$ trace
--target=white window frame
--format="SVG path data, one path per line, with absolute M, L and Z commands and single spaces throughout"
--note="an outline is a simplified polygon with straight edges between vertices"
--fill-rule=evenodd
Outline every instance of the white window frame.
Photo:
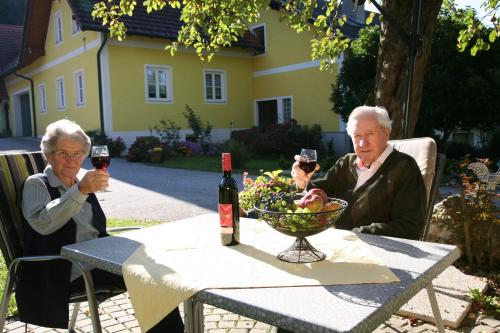
M 284 124 L 285 122 L 284 111 L 285 113 L 283 100 L 288 99 L 290 100 L 290 120 L 294 119 L 293 100 L 293 96 L 289 95 L 290 96 L 276 96 L 267 98 L 263 98 L 254 100 L 254 126 L 258 126 L 259 122 L 259 118 L 258 105 L 259 102 L 271 101 L 276 100 L 277 102 L 277 124 Z
M 203 80 L 204 102 L 207 104 L 222 104 L 227 103 L 227 76 L 225 70 L 217 69 L 203 69 Z M 207 74 L 211 74 L 213 82 L 215 82 L 214 75 L 220 75 L 221 79 L 221 98 L 216 100 L 215 96 L 215 86 L 212 87 L 212 94 L 213 98 L 209 99 L 207 95 L 207 87 L 205 78 Z
M 167 65 L 163 65 L 145 64 L 144 67 L 144 78 L 145 98 L 145 102 L 149 104 L 161 103 L 166 104 L 172 104 L 173 102 L 172 72 L 172 67 Z M 155 76 L 156 80 L 155 84 L 156 90 L 156 96 L 159 96 L 158 71 L 164 71 L 167 73 L 166 78 L 166 90 L 167 96 L 166 98 L 154 97 L 155 98 L 149 97 L 148 80 L 148 70 L 152 69 L 155 70 Z
M 292 119 L 293 119 L 293 100 L 292 96 L 284 96 L 278 99 L 278 123 L 280 124 L 288 122 Z M 285 105 L 284 101 L 286 100 L 290 100 L 290 112 L 289 119 L 285 119 Z
M 58 11 L 53 15 L 54 21 L 55 45 L 60 45 L 63 41 L 64 40 L 63 31 L 63 22 L 62 15 L 61 11 Z
M 56 97 L 57 109 L 60 111 L 65 111 L 67 103 L 66 102 L 65 87 L 64 76 L 61 76 L 56 78 Z
M 78 107 L 82 107 L 86 105 L 86 95 L 85 78 L 84 71 L 85 70 L 81 69 L 74 72 L 74 80 L 75 102 L 75 106 Z M 80 83 L 79 77 L 81 77 L 81 82 L 82 86 L 79 85 Z
M 39 103 L 40 109 L 40 113 L 47 113 L 47 109 L 46 92 L 46 84 L 44 83 L 38 85 Z
M 73 15 L 72 18 L 72 34 L 73 36 L 77 35 L 82 31 L 80 26 L 76 20 L 75 19 Z
M 256 54 L 256 56 L 263 56 L 267 54 L 268 41 L 267 40 L 267 28 L 265 23 L 260 23 L 262 24 L 259 24 L 249 27 L 249 29 L 252 34 L 254 34 L 254 30 L 258 28 L 263 27 L 264 33 L 264 52 Z

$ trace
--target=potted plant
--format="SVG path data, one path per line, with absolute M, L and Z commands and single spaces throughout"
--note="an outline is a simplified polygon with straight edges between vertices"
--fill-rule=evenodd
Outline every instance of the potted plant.
M 465 160 L 461 166 L 464 172 L 460 176 L 461 183 L 458 194 L 449 196 L 435 205 L 428 236 L 426 240 L 441 243 L 457 244 L 467 259 L 467 264 L 470 269 L 481 267 L 491 269 L 500 261 L 500 251 L 497 246 L 500 241 L 499 205 L 498 201 L 500 197 L 496 192 L 496 184 L 498 180 L 498 173 L 490 173 L 486 164 L 476 162 L 469 164 L 470 160 Z M 470 172 L 465 172 L 468 169 L 474 171 L 475 176 Z
M 159 163 L 163 161 L 164 154 L 163 153 L 163 148 L 158 146 L 156 147 L 151 148 L 153 149 L 148 150 L 148 154 L 149 158 L 152 163 Z

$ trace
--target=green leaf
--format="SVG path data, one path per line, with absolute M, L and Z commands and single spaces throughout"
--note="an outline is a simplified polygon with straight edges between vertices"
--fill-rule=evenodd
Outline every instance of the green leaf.
M 495 40 L 497 36 L 497 32 L 496 30 L 492 30 L 489 35 L 489 38 L 488 38 L 491 43 L 495 42 Z
M 371 12 L 369 16 L 366 19 L 366 25 L 368 25 L 372 24 L 373 20 L 375 16 L 375 13 Z
M 474 45 L 472 48 L 471 46 L 470 53 L 472 56 L 476 56 L 477 53 L 479 49 L 478 46 Z

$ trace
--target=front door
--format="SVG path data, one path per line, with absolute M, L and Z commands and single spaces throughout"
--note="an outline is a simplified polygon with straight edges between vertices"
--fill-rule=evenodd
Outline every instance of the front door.
M 268 100 L 266 101 L 258 101 L 257 104 L 258 108 L 258 112 L 259 128 L 265 128 L 269 125 L 273 124 L 277 124 L 278 117 L 277 116 L 278 112 L 277 105 L 277 100 Z
M 22 130 L 22 136 L 32 136 L 31 114 L 30 106 L 29 93 L 26 93 L 19 96 L 21 110 Z

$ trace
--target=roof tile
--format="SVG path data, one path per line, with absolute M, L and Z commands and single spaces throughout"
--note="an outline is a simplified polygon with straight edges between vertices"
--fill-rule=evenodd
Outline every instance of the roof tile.
M 12 25 L 6 24 L 0 24 L 0 45 L 3 45 L 0 49 L 0 74 L 2 72 L 13 64 L 17 64 L 17 62 L 22 43 L 23 26 Z
M 144 6 L 139 5 L 135 7 L 133 16 L 129 17 L 124 17 L 123 20 L 127 28 L 127 35 L 137 35 L 161 38 L 172 40 L 177 40 L 177 34 L 183 25 L 180 19 L 181 10 L 172 8 L 168 5 L 159 11 L 154 11 L 148 14 Z M 99 20 L 94 20 L 91 14 L 93 9 L 93 5 L 97 0 L 68 0 L 74 14 L 75 18 L 82 28 L 84 30 L 104 31 L 108 29 L 103 27 Z M 262 47 L 252 33 L 247 32 L 235 45 L 240 47 L 257 49 Z

